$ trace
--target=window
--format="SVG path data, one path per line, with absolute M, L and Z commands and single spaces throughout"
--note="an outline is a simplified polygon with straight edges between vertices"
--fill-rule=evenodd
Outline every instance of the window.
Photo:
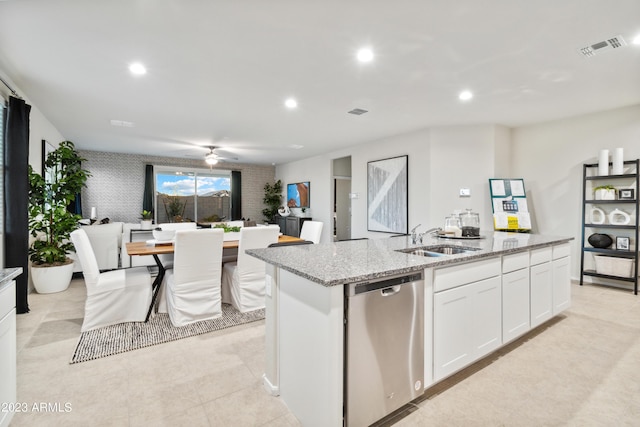
M 154 166 L 155 180 L 155 207 L 156 223 L 188 221 L 206 222 L 227 221 L 231 219 L 231 171 L 213 171 L 205 169 L 186 169 L 174 167 Z

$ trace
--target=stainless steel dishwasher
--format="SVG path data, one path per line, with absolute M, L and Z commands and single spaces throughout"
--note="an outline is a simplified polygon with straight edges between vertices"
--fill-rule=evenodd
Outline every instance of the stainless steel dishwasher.
M 421 395 L 424 389 L 424 282 L 421 273 L 386 278 L 382 280 L 350 284 L 345 288 L 345 424 L 350 427 L 368 426 Z

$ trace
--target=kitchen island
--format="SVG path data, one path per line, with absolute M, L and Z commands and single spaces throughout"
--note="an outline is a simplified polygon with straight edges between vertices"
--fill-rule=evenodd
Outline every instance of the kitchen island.
M 499 348 L 568 308 L 570 304 L 570 285 L 569 238 L 517 233 L 497 232 L 483 239 L 459 240 L 428 237 L 419 245 L 412 244 L 409 236 L 251 250 L 247 252 L 267 263 L 266 316 L 266 349 L 265 386 L 273 395 L 280 395 L 290 409 L 305 426 L 341 426 L 344 418 L 345 338 L 345 285 L 374 281 L 406 274 L 422 273 L 424 278 L 424 389 L 431 386 Z M 410 253 L 413 248 L 437 249 L 444 246 L 467 250 L 457 254 L 425 256 Z

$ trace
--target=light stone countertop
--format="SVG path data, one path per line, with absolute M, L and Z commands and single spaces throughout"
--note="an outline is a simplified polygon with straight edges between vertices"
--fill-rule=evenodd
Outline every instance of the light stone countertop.
M 522 233 L 493 232 L 481 239 L 449 239 L 434 237 L 425 237 L 422 244 L 413 245 L 408 236 L 291 246 L 247 250 L 247 253 L 268 263 L 325 286 L 332 286 L 364 281 L 400 274 L 415 272 L 428 267 L 444 266 L 464 262 L 479 260 L 485 258 L 568 242 L 574 238 Z M 471 247 L 480 249 L 469 253 L 431 257 L 427 257 L 399 252 L 397 250 L 441 245 Z
M 8 284 L 12 280 L 18 276 L 23 273 L 22 267 L 14 267 L 12 268 L 6 268 L 0 269 L 0 289 Z

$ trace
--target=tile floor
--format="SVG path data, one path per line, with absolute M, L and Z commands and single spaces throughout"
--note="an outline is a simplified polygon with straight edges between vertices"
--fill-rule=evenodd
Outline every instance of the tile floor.
M 85 295 L 83 281 L 75 278 L 67 292 L 47 295 L 30 294 L 31 313 L 18 316 L 18 402 L 27 402 L 31 409 L 34 403 L 58 404 L 60 411 L 17 413 L 11 426 L 293 426 L 300 425 L 281 400 L 266 394 L 261 385 L 263 359 L 264 321 L 74 365 L 68 363 L 79 337 Z M 573 307 L 566 313 L 443 383 L 428 390 L 427 394 L 380 425 L 422 426 L 640 426 L 640 298 L 628 292 L 605 287 L 573 285 Z M 70 404 L 70 412 L 64 412 L 65 404 Z

